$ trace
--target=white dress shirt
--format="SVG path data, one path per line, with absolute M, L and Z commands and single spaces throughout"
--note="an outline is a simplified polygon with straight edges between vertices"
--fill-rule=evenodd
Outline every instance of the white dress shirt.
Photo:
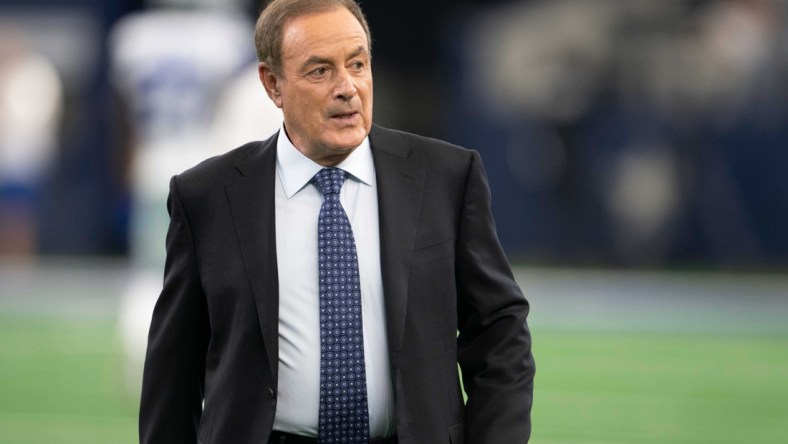
M 310 180 L 322 167 L 296 149 L 287 136 L 283 126 L 278 135 L 277 148 L 277 178 L 275 188 L 276 244 L 279 284 L 279 335 L 278 394 L 274 430 L 316 437 L 318 433 L 320 370 L 319 294 L 318 285 L 317 233 L 318 216 L 323 200 L 321 192 Z M 362 315 L 370 429 L 372 439 L 394 435 L 395 425 L 392 384 L 390 378 L 384 300 L 381 272 L 377 188 L 373 159 L 368 138 L 337 167 L 349 173 L 340 193 L 340 200 L 349 218 L 357 248 L 361 285 Z

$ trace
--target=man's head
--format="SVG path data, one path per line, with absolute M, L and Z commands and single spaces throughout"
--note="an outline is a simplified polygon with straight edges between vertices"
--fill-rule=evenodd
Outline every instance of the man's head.
M 296 17 L 303 15 L 325 12 L 338 8 L 344 8 L 351 12 L 361 25 L 366 35 L 368 49 L 371 54 L 371 36 L 368 24 L 364 15 L 355 0 L 274 0 L 263 10 L 258 19 L 255 32 L 255 44 L 258 61 L 265 64 L 277 75 L 281 75 L 282 54 L 281 50 L 282 38 L 287 22 Z
M 260 62 L 259 69 L 260 78 L 269 96 L 283 111 L 287 134 L 295 146 L 308 157 L 323 165 L 334 165 L 342 161 L 362 142 L 369 132 L 372 120 L 372 88 L 370 36 L 367 24 L 359 8 L 353 0 L 274 0 L 262 13 L 257 23 L 255 42 Z

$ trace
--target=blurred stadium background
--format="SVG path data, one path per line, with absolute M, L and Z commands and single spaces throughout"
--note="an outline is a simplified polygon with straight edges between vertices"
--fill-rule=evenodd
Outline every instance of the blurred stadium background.
M 362 2 L 374 33 L 376 122 L 479 149 L 487 165 L 499 234 L 532 306 L 531 322 L 538 368 L 534 410 L 534 443 L 788 443 L 788 77 L 788 3 L 780 0 L 434 0 L 386 2 Z M 0 0 L 0 444 L 135 443 L 140 359 L 147 315 L 161 277 L 167 179 L 199 159 L 273 132 L 281 119 L 256 86 L 251 31 L 260 0 Z

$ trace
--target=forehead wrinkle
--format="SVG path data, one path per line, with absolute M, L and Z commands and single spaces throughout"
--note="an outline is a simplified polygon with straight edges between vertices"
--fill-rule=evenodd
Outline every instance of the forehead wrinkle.
M 366 43 L 366 35 L 360 25 L 351 30 L 346 28 L 334 29 L 316 29 L 308 24 L 314 21 L 310 19 L 313 15 L 309 15 L 295 18 L 288 21 L 284 29 L 282 40 L 283 43 L 287 41 L 298 42 L 305 45 L 310 46 L 324 42 L 333 43 L 345 39 L 358 39 Z
M 311 55 L 300 65 L 305 67 L 307 66 L 325 64 L 330 65 L 334 63 L 334 59 L 328 56 L 318 55 Z M 346 60 L 363 55 L 367 55 L 367 48 L 363 45 L 358 45 L 347 57 L 346 55 Z
M 305 64 L 312 64 L 331 63 L 331 58 L 329 57 L 318 55 L 310 55 L 305 62 Z M 366 53 L 366 49 L 361 44 L 345 58 L 350 59 Z
M 345 49 L 353 48 L 351 55 L 341 55 L 350 59 L 362 53 L 368 52 L 366 35 L 358 21 L 353 18 L 354 22 L 350 29 L 346 27 L 335 28 L 315 27 L 314 20 L 325 14 L 334 14 L 342 10 L 337 9 L 321 13 L 308 14 L 291 19 L 286 25 L 282 41 L 282 60 L 289 60 L 297 70 L 316 64 L 334 64 L 338 60 L 337 55 L 342 54 L 349 54 Z

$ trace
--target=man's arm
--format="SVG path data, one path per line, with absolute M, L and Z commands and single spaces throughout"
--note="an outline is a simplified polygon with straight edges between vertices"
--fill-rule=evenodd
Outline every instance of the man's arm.
M 533 396 L 534 361 L 531 351 L 531 338 L 526 322 L 529 306 L 513 277 L 508 261 L 498 241 L 490 209 L 490 193 L 486 176 L 478 153 L 474 152 L 468 175 L 458 238 L 456 275 L 458 294 L 458 359 L 462 370 L 464 387 L 468 396 L 466 408 L 466 443 L 524 443 L 529 439 L 531 427 L 530 414 Z
M 200 283 L 193 237 L 188 218 L 180 198 L 177 181 L 175 176 L 171 181 L 168 208 L 171 219 L 166 241 L 167 254 L 163 288 L 155 307 L 150 330 L 144 372 L 139 422 L 140 444 L 166 443 L 171 444 L 197 442 L 197 430 L 202 410 L 206 350 L 210 334 L 206 301 Z

